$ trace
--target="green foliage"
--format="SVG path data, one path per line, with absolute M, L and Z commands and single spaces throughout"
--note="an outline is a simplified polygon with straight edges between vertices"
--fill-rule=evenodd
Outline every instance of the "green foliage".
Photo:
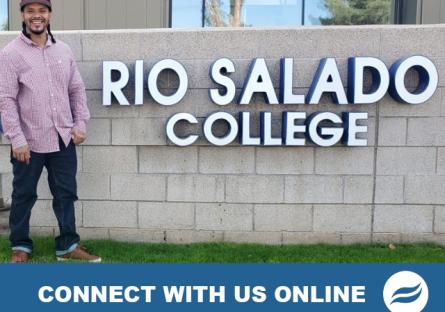
M 222 243 L 179 245 L 167 244 L 130 243 L 102 240 L 84 241 L 82 243 L 89 251 L 102 257 L 104 263 L 445 263 L 445 248 L 434 244 L 406 244 L 389 247 L 383 244 L 363 245 L 300 245 L 270 246 L 254 244 L 244 244 Z M 54 238 L 38 238 L 34 239 L 34 252 L 31 259 L 32 263 L 49 263 L 56 262 L 54 254 Z M 0 236 L 0 263 L 8 263 L 10 258 L 10 247 L 8 239 Z
M 1 24 L 0 25 L 0 31 L 7 31 L 9 27 L 8 26 L 8 19 L 4 19 L 6 20 Z
M 389 21 L 391 0 L 326 0 L 325 5 L 326 9 L 331 13 L 331 17 L 324 18 L 320 18 L 321 25 L 356 25 L 379 24 L 388 24 Z

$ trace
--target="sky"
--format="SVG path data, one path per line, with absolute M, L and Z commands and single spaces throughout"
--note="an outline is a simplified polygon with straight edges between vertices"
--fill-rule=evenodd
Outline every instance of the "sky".
M 301 25 L 302 19 L 302 0 L 245 0 L 245 9 L 242 14 L 241 20 L 248 25 L 257 26 L 292 25 Z M 172 21 L 173 27 L 201 27 L 202 21 L 202 17 L 201 13 L 202 7 L 202 0 L 173 0 L 173 16 Z M 324 7 L 325 0 L 305 0 L 306 11 L 305 24 L 318 24 L 318 17 L 321 16 L 325 17 L 329 15 Z M 230 0 L 222 0 L 223 7 L 228 11 Z
M 0 0 L 0 24 L 1 26 L 7 17 L 7 0 Z

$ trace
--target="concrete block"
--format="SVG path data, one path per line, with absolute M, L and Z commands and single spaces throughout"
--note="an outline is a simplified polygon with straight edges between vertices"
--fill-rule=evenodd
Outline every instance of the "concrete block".
M 285 177 L 285 203 L 343 203 L 343 180 L 341 177 L 331 176 L 295 176 L 293 177 Z
M 227 176 L 226 181 L 226 202 L 243 203 L 282 203 L 284 196 L 284 177 L 280 176 L 260 176 Z
M 405 203 L 420 204 L 445 204 L 445 194 L 444 190 L 445 182 L 445 176 L 408 176 L 405 181 Z
M 314 232 L 341 232 L 364 233 L 371 231 L 371 206 L 367 205 L 314 205 L 314 227 L 313 225 Z
M 80 173 L 77 175 L 77 179 L 78 197 L 82 200 L 103 200 L 110 199 L 110 177 L 108 174 L 94 173 Z
M 12 165 L 10 162 L 11 157 L 10 156 L 11 150 L 10 146 L 4 145 L 5 146 L 0 146 L 0 174 L 5 173 L 11 173 L 12 171 Z
M 251 244 L 272 245 L 281 245 L 282 241 L 282 232 L 249 232 L 229 231 L 225 231 L 224 234 L 224 242 L 247 243 Z
M 255 149 L 252 147 L 227 147 L 223 148 L 217 147 L 199 147 L 199 172 L 207 174 L 211 173 L 224 174 L 229 174 L 255 173 Z
M 404 116 L 417 117 L 434 117 L 440 115 L 441 107 L 441 93 L 439 88 L 435 93 L 427 102 L 417 105 L 404 104 L 397 102 L 387 95 L 379 102 L 379 110 L 380 116 L 385 117 L 400 117 Z
M 139 48 L 141 40 L 143 40 L 140 36 L 139 32 L 131 31 L 124 31 L 126 32 L 121 31 L 111 32 L 99 31 L 82 33 L 83 53 L 83 61 L 119 60 L 122 61 L 129 60 L 133 61 L 142 58 L 139 54 L 140 50 Z M 122 47 L 126 47 L 123 50 Z
M 361 234 L 341 234 L 341 243 L 345 245 L 358 244 L 367 244 L 371 243 L 371 233 L 365 233 Z
M 283 232 L 283 244 L 287 245 L 290 244 L 295 244 L 299 245 L 304 244 L 341 244 L 341 235 L 337 233 L 324 233 L 302 232 Z
M 401 242 L 404 243 L 435 243 L 438 236 L 431 233 L 402 233 L 401 236 Z
M 314 167 L 314 148 L 307 147 L 299 148 L 296 150 L 289 148 L 273 147 L 257 148 L 256 159 L 256 172 L 259 174 L 309 174 L 313 173 Z
M 434 209 L 434 233 L 445 233 L 445 206 L 436 206 Z
M 112 119 L 112 145 L 165 145 L 166 141 L 165 126 L 166 122 L 164 119 L 150 118 L 143 119 Z
M 82 172 L 83 170 L 83 146 L 78 146 L 80 145 L 76 146 L 77 165 L 77 172 Z
M 360 203 L 367 204 L 372 203 L 373 198 L 373 194 L 374 180 L 373 176 L 348 176 L 344 178 L 344 203 Z
M 217 109 L 219 107 L 212 103 L 208 94 L 208 90 L 200 88 L 198 89 L 192 89 L 191 89 L 190 85 L 183 99 L 176 105 L 165 106 L 158 103 L 150 96 L 146 94 L 144 96 L 143 105 L 137 107 L 138 116 L 141 118 L 163 118 L 166 120 L 177 113 L 186 112 L 198 117 L 206 117 L 211 112 Z M 164 94 L 172 94 L 177 90 L 169 87 L 164 89 L 160 89 L 160 92 Z M 134 97 L 129 91 L 128 100 L 131 102 Z
M 441 102 L 440 113 L 441 116 L 445 116 L 445 88 L 441 88 L 443 89 L 440 89 L 437 91 L 442 93 L 442 100 L 439 102 Z
M 401 234 L 399 233 L 372 233 L 372 243 L 381 244 L 400 243 L 401 239 Z
M 167 180 L 168 184 L 167 200 L 170 201 L 193 202 L 220 202 L 224 201 L 224 190 L 225 176 L 191 175 L 170 175 Z
M 438 86 L 441 87 L 445 87 L 445 59 L 444 57 L 440 57 L 438 58 L 431 58 L 431 59 L 436 66 L 438 72 L 439 78 Z
M 152 202 L 140 202 L 138 206 L 138 212 L 139 228 L 152 229 L 194 229 L 194 222 L 195 208 L 193 203 L 184 203 Z
M 163 146 L 141 146 L 139 150 L 139 172 L 144 173 L 196 173 L 198 170 L 198 148 L 193 146 L 185 147 Z
M 54 227 L 45 227 L 31 226 L 29 232 L 31 237 L 37 236 L 38 237 L 53 237 L 57 234 L 54 233 L 58 233 L 58 229 L 57 229 Z
M 262 232 L 263 231 L 312 231 L 312 205 L 261 205 L 257 204 L 254 208 L 254 230 Z
M 10 143 L 8 139 L 2 134 L 0 134 L 0 145 L 10 145 Z
M 87 139 L 85 140 L 84 145 L 111 145 L 111 120 L 107 119 L 91 119 L 88 124 L 87 135 Z
M 138 169 L 137 147 L 133 146 L 129 147 L 125 146 L 84 146 L 83 155 L 83 171 L 91 173 L 136 173 Z
M 377 175 L 425 175 L 434 174 L 436 170 L 436 149 L 431 147 L 379 147 L 377 153 Z
M 352 56 L 379 56 L 380 42 L 380 36 L 379 32 L 372 29 L 359 28 L 340 28 L 335 27 L 327 29 L 323 29 L 318 46 L 318 58 L 328 57 L 345 58 Z M 342 40 L 338 40 L 335 38 L 342 38 Z M 356 43 L 360 41 L 360 45 Z
M 19 33 L 18 31 L 9 31 L 7 32 L 2 32 L 0 35 L 0 48 L 3 49 L 6 45 L 17 37 Z
M 61 32 L 57 31 L 55 32 L 54 32 L 57 39 L 62 41 L 68 45 L 73 53 L 74 57 L 76 61 L 81 61 L 82 59 L 82 47 L 81 36 L 80 31 L 65 31 Z
M 365 175 L 373 173 L 374 161 L 374 148 L 370 147 L 359 147 L 355 148 L 345 147 L 336 147 L 338 148 L 318 149 L 315 150 L 315 172 L 318 174 L 360 174 Z
M 375 207 L 374 218 L 374 232 L 393 233 L 431 233 L 433 229 L 433 206 L 396 205 L 378 205 Z
M 2 190 L 1 188 L 1 197 L 5 200 L 10 199 L 12 194 L 12 183 L 13 177 L 12 173 L 2 173 L 4 174 L 0 174 Z
M 173 244 L 185 244 L 200 243 L 223 242 L 223 231 L 207 231 L 185 230 L 166 230 L 166 242 Z
M 379 146 L 402 146 L 406 145 L 407 125 L 407 118 L 381 118 L 379 122 Z
M 263 57 L 268 59 L 279 58 L 285 55 L 297 58 L 313 58 L 315 50 L 317 52 L 317 42 L 320 42 L 322 33 L 321 29 L 314 30 L 310 29 L 301 30 L 297 29 L 282 30 L 274 29 L 261 30 L 259 29 L 253 30 L 241 29 L 225 30 L 214 28 L 196 32 L 196 30 L 186 30 L 164 33 L 157 41 L 151 42 L 151 38 L 144 34 L 143 40 L 141 44 L 142 55 L 145 59 L 150 58 L 159 58 L 159 55 L 166 57 L 185 59 L 196 59 L 197 47 L 199 47 L 199 54 L 201 59 L 214 59 L 225 57 L 232 59 L 250 59 L 256 57 Z M 224 43 L 226 42 L 250 43 L 248 44 L 239 44 L 236 49 Z M 297 47 L 289 42 L 303 42 L 306 44 Z M 264 42 L 273 42 L 273 49 L 268 45 Z M 256 49 L 250 49 L 254 45 Z
M 52 207 L 52 201 L 44 200 L 38 200 L 35 204 L 32 210 L 30 222 L 30 226 L 41 227 L 58 227 L 58 223 Z M 75 210 L 76 226 L 82 226 L 82 204 L 79 202 L 75 202 Z
M 227 204 L 201 203 L 196 205 L 196 229 L 201 230 L 215 230 L 238 231 L 253 231 L 253 205 L 243 204 Z
M 93 240 L 99 240 L 110 239 L 109 230 L 110 229 L 100 228 L 85 228 L 81 227 L 76 229 L 82 240 L 90 239 Z
M 78 63 L 78 68 L 81 75 L 86 89 L 89 90 L 101 90 L 103 81 L 102 78 L 102 62 L 93 62 L 83 61 Z
M 410 28 L 406 27 L 399 28 L 384 29 L 381 33 L 381 56 L 386 59 L 393 61 L 402 57 L 402 56 L 421 55 L 425 55 L 429 57 L 444 56 L 445 54 L 445 40 L 443 28 L 439 27 L 414 27 Z
M 434 235 L 433 236 L 434 242 L 442 246 L 445 246 L 445 235 L 443 234 L 436 234 Z
M 434 118 L 408 118 L 408 135 L 407 144 L 411 146 L 445 146 L 445 117 L 438 117 Z
M 404 199 L 404 176 L 377 176 L 376 179 L 375 203 L 386 203 L 390 204 L 403 203 Z
M 134 242 L 157 243 L 165 243 L 165 233 L 162 231 L 149 230 L 135 229 L 110 229 L 110 239 L 112 240 L 128 242 Z
M 439 148 L 438 151 L 437 169 L 437 174 L 440 175 L 445 175 L 445 148 Z
M 166 197 L 166 180 L 165 176 L 141 174 L 117 174 L 111 176 L 111 198 L 114 200 L 142 200 L 163 201 Z
M 38 198 L 43 200 L 44 199 L 52 199 L 53 197 L 51 192 L 49 188 L 48 180 L 48 176 L 46 168 L 44 168 L 42 172 L 41 176 L 38 183 L 37 190 Z M 11 191 L 12 189 L 12 184 L 11 186 Z
M 83 227 L 104 228 L 137 228 L 137 206 L 136 202 L 108 201 L 83 201 Z
M 110 106 L 103 106 L 102 91 L 96 90 L 88 90 L 86 91 L 88 106 L 89 110 L 92 118 L 134 118 L 138 117 L 140 107 L 134 105 L 126 106 L 121 105 L 114 103 Z

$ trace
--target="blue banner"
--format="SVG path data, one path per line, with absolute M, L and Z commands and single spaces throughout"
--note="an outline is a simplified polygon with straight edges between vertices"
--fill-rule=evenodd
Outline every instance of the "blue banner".
M 419 265 L 339 264 L 244 264 L 236 265 L 214 264 L 152 264 L 130 265 L 122 264 L 102 265 L 64 264 L 60 265 L 0 265 L 0 296 L 2 311 L 14 310 L 19 311 L 94 311 L 359 311 L 443 311 L 443 286 L 445 274 L 445 264 Z

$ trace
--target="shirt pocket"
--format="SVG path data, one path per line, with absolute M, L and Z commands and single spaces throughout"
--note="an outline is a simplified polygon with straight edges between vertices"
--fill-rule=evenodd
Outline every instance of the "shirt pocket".
M 59 56 L 54 58 L 49 62 L 50 66 L 50 70 L 52 78 L 53 83 L 55 88 L 61 90 L 66 90 L 70 79 L 70 75 L 71 61 L 70 59 L 64 56 Z

